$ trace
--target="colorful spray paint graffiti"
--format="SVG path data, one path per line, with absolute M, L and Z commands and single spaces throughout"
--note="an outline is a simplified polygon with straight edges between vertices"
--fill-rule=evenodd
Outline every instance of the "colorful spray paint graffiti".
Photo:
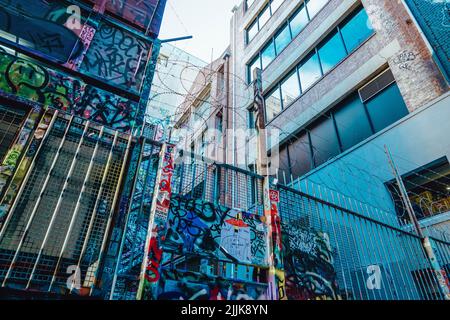
M 333 300 L 340 299 L 337 283 L 337 278 L 333 263 L 334 262 L 329 238 L 327 234 L 319 232 L 313 232 L 305 229 L 298 224 L 288 223 L 282 223 L 282 229 L 284 250 L 283 254 L 284 258 L 284 263 L 286 294 L 288 299 L 297 300 Z
M 33 111 L 27 120 L 14 146 L 11 148 L 10 153 L 18 153 L 11 157 L 7 156 L 1 166 L 0 183 L 0 190 L 4 188 L 6 183 L 14 172 L 14 176 L 9 184 L 4 196 L 1 200 L 0 207 L 0 228 L 2 227 L 6 215 L 10 208 L 22 182 L 41 143 L 49 127 L 53 114 L 52 112 L 46 112 L 42 117 L 35 131 L 34 128 L 35 124 L 39 117 L 39 111 Z M 34 133 L 25 154 L 22 159 L 19 166 L 18 160 L 20 155 L 24 150 L 29 139 L 34 129 Z
M 189 254 L 193 253 L 212 258 L 218 258 L 225 261 L 262 266 L 267 266 L 266 245 L 267 228 L 263 217 L 232 209 L 199 200 L 177 196 L 172 198 L 167 227 L 168 229 L 164 244 L 165 251 L 174 252 L 181 254 Z
M 151 36 L 156 37 L 158 36 L 160 26 L 162 19 L 162 15 L 164 11 L 166 0 L 117 0 L 113 1 L 106 1 L 106 5 L 105 7 L 107 11 L 124 19 L 131 23 L 147 30 Z M 102 2 L 102 0 L 89 0 L 92 2 L 97 4 Z
M 159 291 L 158 300 L 267 300 L 267 284 L 262 284 L 241 282 L 237 280 L 230 280 L 218 277 L 213 277 L 194 272 L 182 272 L 174 270 L 165 270 L 162 271 L 162 278 Z
M 87 52 L 82 62 L 80 70 L 86 73 L 105 81 L 105 80 L 112 85 L 117 86 L 135 93 L 139 93 L 143 79 L 145 69 L 151 50 L 151 44 L 147 41 L 140 40 L 129 32 L 117 28 L 105 23 L 101 23 L 90 44 L 90 48 Z
M 174 168 L 175 145 L 165 143 L 162 148 L 160 166 L 158 170 L 158 176 L 156 182 L 156 189 L 153 196 L 152 211 L 151 209 L 147 232 L 147 238 L 141 272 L 139 287 L 137 295 L 137 299 L 151 300 L 155 298 L 155 284 L 159 279 L 159 272 L 162 256 L 162 242 L 165 238 L 166 228 L 166 224 L 171 198 L 171 185 Z
M 65 63 L 71 58 L 79 56 L 83 49 L 82 43 L 78 42 L 78 35 L 85 20 L 85 12 L 79 12 L 75 17 L 67 5 L 60 2 L 51 2 L 40 0 L 29 1 L 27 0 L 0 0 L 0 29 L 13 35 L 21 39 L 21 44 L 36 52 L 47 56 L 60 63 Z
M 263 217 L 232 209 L 180 195 L 171 198 L 166 227 L 166 234 L 161 238 L 160 247 L 152 247 L 154 254 L 158 258 L 153 265 L 152 276 L 149 280 L 155 283 L 153 297 L 158 299 L 180 300 L 240 300 L 267 299 L 267 265 L 266 246 L 265 242 L 267 235 L 266 221 Z
M 87 84 L 80 80 L 61 73 L 50 70 L 34 63 L 26 60 L 14 57 L 5 53 L 0 53 L 0 91 L 7 95 L 14 95 L 40 104 L 49 107 L 67 112 L 124 132 L 129 132 L 136 124 L 137 104 L 129 100 L 105 91 L 99 89 Z

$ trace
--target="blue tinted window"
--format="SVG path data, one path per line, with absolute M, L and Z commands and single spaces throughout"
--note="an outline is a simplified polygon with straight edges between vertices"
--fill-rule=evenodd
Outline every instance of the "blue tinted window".
M 310 87 L 322 76 L 319 63 L 318 57 L 316 53 L 314 53 L 303 63 L 299 69 L 300 80 L 301 84 L 302 91 L 306 91 Z
M 281 85 L 282 96 L 283 104 L 283 108 L 287 107 L 290 104 L 298 97 L 300 96 L 300 86 L 296 70 L 295 72 L 288 76 Z
M 323 72 L 325 74 L 345 58 L 347 54 L 341 38 L 340 34 L 334 31 L 334 34 L 328 38 L 322 46 L 318 50 Z
M 270 9 L 271 8 L 267 5 L 263 10 L 259 17 L 259 29 L 261 29 L 266 23 L 270 18 L 271 16 Z
M 313 154 L 314 162 L 315 166 L 319 166 L 340 153 L 339 142 L 336 133 L 335 127 L 332 119 L 326 118 L 316 125 L 310 132 L 311 143 L 313 150 Z
M 258 24 L 256 19 L 250 26 L 247 30 L 247 43 L 248 43 L 255 37 L 258 32 Z
M 355 93 L 341 103 L 334 115 L 342 147 L 345 150 L 355 145 L 372 135 L 372 131 L 368 117 L 363 104 L 360 99 L 358 94 Z
M 307 3 L 307 7 L 309 15 L 311 19 L 322 9 L 329 0 L 309 0 Z
M 261 53 L 262 68 L 263 70 L 274 60 L 275 56 L 275 50 L 274 43 L 272 42 L 270 42 L 263 50 Z
M 309 138 L 307 133 L 302 133 L 304 134 L 296 135 L 300 137 L 290 145 L 289 148 L 290 163 L 291 173 L 295 178 L 299 177 L 311 170 L 311 152 Z
M 272 0 L 271 3 L 271 10 L 272 16 L 276 11 L 279 7 L 280 7 L 284 0 Z
M 373 30 L 365 10 L 362 9 L 341 27 L 341 32 L 347 49 L 350 53 L 352 51 L 367 39 L 373 32 Z
M 289 25 L 286 24 L 284 28 L 276 35 L 275 39 L 276 53 L 278 54 L 289 44 L 291 40 L 291 36 L 289 28 Z
M 281 106 L 281 102 L 280 91 L 278 87 L 277 89 L 272 92 L 266 99 L 265 101 L 266 115 L 266 120 L 267 122 L 271 120 L 277 115 L 281 112 L 282 107 Z
M 260 59 L 258 55 L 250 64 L 248 67 L 248 81 L 250 84 L 253 80 L 253 73 L 256 68 L 260 68 L 261 69 Z
M 306 11 L 305 7 L 303 5 L 300 10 L 291 18 L 290 23 L 291 28 L 293 37 L 297 36 L 301 31 L 306 26 L 309 21 Z
M 365 103 L 370 117 L 375 130 L 377 132 L 381 130 L 395 122 L 408 114 L 408 110 L 404 102 L 400 92 L 396 83 L 394 83 L 377 95 Z

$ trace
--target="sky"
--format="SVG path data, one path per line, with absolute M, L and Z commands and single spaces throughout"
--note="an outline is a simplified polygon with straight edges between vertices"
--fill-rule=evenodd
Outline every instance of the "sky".
M 221 55 L 229 44 L 230 40 L 230 20 L 232 16 L 231 10 L 234 6 L 239 4 L 242 0 L 168 0 L 161 27 L 159 38 L 164 39 L 172 38 L 189 35 L 193 35 L 193 39 L 180 41 L 172 43 L 174 45 L 203 60 L 206 62 L 210 62 Z

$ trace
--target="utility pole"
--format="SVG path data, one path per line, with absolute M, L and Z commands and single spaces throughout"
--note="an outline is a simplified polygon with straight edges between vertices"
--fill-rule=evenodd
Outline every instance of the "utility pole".
M 281 221 L 278 213 L 279 191 L 271 189 L 270 182 L 270 159 L 267 155 L 267 134 L 265 122 L 264 99 L 262 95 L 262 71 L 258 68 L 254 70 L 254 81 L 253 85 L 254 91 L 254 103 L 252 111 L 256 111 L 257 147 L 257 172 L 264 177 L 263 186 L 264 214 L 268 228 L 268 232 L 266 240 L 267 252 L 267 261 L 269 268 L 269 277 L 268 284 L 269 286 L 268 295 L 271 300 L 277 300 L 286 299 L 285 288 L 285 280 L 282 256 L 281 227 Z
M 417 235 L 420 237 L 423 248 L 429 260 L 437 281 L 442 294 L 445 300 L 450 300 L 450 290 L 447 273 L 440 265 L 435 253 L 433 240 L 423 234 L 421 227 L 416 216 L 401 176 L 389 150 L 385 144 L 385 151 L 394 176 L 398 185 L 402 201 L 408 213 L 410 220 L 413 224 Z

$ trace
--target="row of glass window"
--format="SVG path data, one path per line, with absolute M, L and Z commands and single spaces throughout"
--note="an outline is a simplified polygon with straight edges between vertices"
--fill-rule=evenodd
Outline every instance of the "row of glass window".
M 250 42 L 267 22 L 270 18 L 281 5 L 284 0 L 270 0 L 261 11 L 255 19 L 251 24 L 246 30 L 246 40 L 247 44 Z M 249 1 L 247 1 L 247 9 L 249 6 Z M 252 0 L 250 5 L 255 1 Z
M 302 176 L 314 168 L 326 162 L 340 153 L 352 147 L 407 115 L 408 111 L 400 92 L 396 83 L 394 82 L 368 101 L 362 102 L 357 91 L 353 93 L 325 116 L 315 121 L 305 130 L 297 135 L 296 139 L 292 140 L 280 149 L 280 174 L 284 172 L 289 184 L 291 177 L 296 178 Z
M 251 62 L 248 66 L 248 78 L 249 84 L 253 79 L 253 69 L 258 68 L 264 70 L 274 59 L 305 27 L 309 22 L 325 5 L 330 0 L 306 0 L 296 12 L 281 26 L 279 30 L 271 40 Z M 255 28 L 255 23 L 258 24 L 258 18 L 247 30 L 247 44 L 251 41 L 258 32 L 260 28 L 258 27 Z
M 266 122 L 270 121 L 327 73 L 345 58 L 369 37 L 373 34 L 373 30 L 368 19 L 366 12 L 363 8 L 360 8 L 335 29 L 315 48 L 281 81 L 274 88 L 265 98 L 266 114 Z

